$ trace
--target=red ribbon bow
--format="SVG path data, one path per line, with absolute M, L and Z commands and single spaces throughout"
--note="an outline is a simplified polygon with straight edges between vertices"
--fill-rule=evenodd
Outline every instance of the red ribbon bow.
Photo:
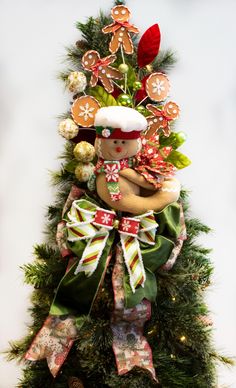
M 163 117 L 163 119 L 165 119 L 168 123 L 168 121 L 172 121 L 174 119 L 170 116 L 168 116 L 165 110 L 157 109 L 155 111 L 155 116 L 159 117 Z
M 106 57 L 106 58 L 99 59 L 96 64 L 95 64 L 90 68 L 92 72 L 93 72 L 96 77 L 98 77 L 99 69 L 100 65 L 102 67 L 106 67 L 112 63 L 110 62 L 112 62 L 110 58 Z
M 123 217 L 119 220 L 116 220 L 116 214 L 111 212 L 104 209 L 99 209 L 96 211 L 95 218 L 93 224 L 100 226 L 104 226 L 107 228 L 111 228 L 117 227 L 118 231 L 125 234 L 128 232 L 129 236 L 131 236 L 135 237 L 138 235 L 139 229 L 140 220 L 128 217 Z M 117 223 L 116 225 L 116 221 L 118 221 Z
M 127 22 L 118 21 L 117 20 L 112 28 L 112 31 L 113 33 L 117 31 L 120 27 L 124 27 L 128 29 L 128 30 L 133 27 L 133 25 Z

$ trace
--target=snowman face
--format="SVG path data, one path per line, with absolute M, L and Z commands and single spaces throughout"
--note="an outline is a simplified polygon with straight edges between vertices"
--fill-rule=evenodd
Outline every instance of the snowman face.
M 140 148 L 141 143 L 140 139 L 132 139 L 128 140 L 116 139 L 103 139 L 97 138 L 95 142 L 95 150 L 97 155 L 105 160 L 120 160 L 124 158 L 128 158 L 136 155 Z
M 93 50 L 89 50 L 91 51 L 86 52 L 83 57 L 82 60 L 82 64 L 85 69 L 88 70 L 90 69 L 90 67 L 96 64 L 100 58 L 100 57 L 97 51 Z
M 130 16 L 130 12 L 128 8 L 124 6 L 120 5 L 115 7 L 111 10 L 111 15 L 113 19 L 114 20 L 120 22 L 127 22 L 129 20 Z

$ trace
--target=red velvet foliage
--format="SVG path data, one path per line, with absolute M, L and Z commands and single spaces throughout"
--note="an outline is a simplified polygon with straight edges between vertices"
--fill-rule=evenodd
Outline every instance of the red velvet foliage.
M 160 45 L 160 41 L 161 37 L 160 30 L 158 24 L 155 24 L 148 29 L 146 31 L 141 38 L 138 45 L 137 57 L 138 65 L 141 68 L 149 64 L 154 60 L 157 55 L 159 51 Z

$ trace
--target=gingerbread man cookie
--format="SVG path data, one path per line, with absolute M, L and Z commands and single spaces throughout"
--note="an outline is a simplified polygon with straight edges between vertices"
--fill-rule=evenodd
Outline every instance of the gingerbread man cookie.
M 148 138 L 152 137 L 155 133 L 162 129 L 164 135 L 168 137 L 171 133 L 170 122 L 178 118 L 180 109 L 178 105 L 174 102 L 170 101 L 164 105 L 163 109 L 161 109 L 154 105 L 150 104 L 149 103 L 146 107 L 152 114 L 152 116 L 148 116 L 147 119 L 149 126 L 146 136 Z
M 110 66 L 108 66 L 116 60 L 116 56 L 112 55 L 102 58 L 101 59 L 98 52 L 94 50 L 88 50 L 84 55 L 82 59 L 82 65 L 84 69 L 93 72 L 90 81 L 90 86 L 95 87 L 99 79 L 103 85 L 105 89 L 108 93 L 112 93 L 114 90 L 114 86 L 112 80 L 113 79 L 121 80 L 124 76 L 116 69 Z
M 113 33 L 113 35 L 109 45 L 109 49 L 112 54 L 116 53 L 121 45 L 124 49 L 125 54 L 132 54 L 134 50 L 132 41 L 130 36 L 130 32 L 135 34 L 139 33 L 139 29 L 133 25 L 129 24 L 129 19 L 131 14 L 128 8 L 122 5 L 119 5 L 112 8 L 111 12 L 111 16 L 114 21 L 115 22 L 107 26 L 102 29 L 103 33 L 107 34 L 108 33 Z

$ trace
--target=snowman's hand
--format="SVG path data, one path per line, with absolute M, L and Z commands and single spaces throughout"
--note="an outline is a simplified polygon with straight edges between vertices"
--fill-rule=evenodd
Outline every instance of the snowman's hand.
M 156 191 L 156 188 L 150 183 L 140 174 L 134 170 L 130 168 L 128 168 L 120 171 L 119 174 L 128 180 L 134 183 L 138 186 L 152 191 Z

